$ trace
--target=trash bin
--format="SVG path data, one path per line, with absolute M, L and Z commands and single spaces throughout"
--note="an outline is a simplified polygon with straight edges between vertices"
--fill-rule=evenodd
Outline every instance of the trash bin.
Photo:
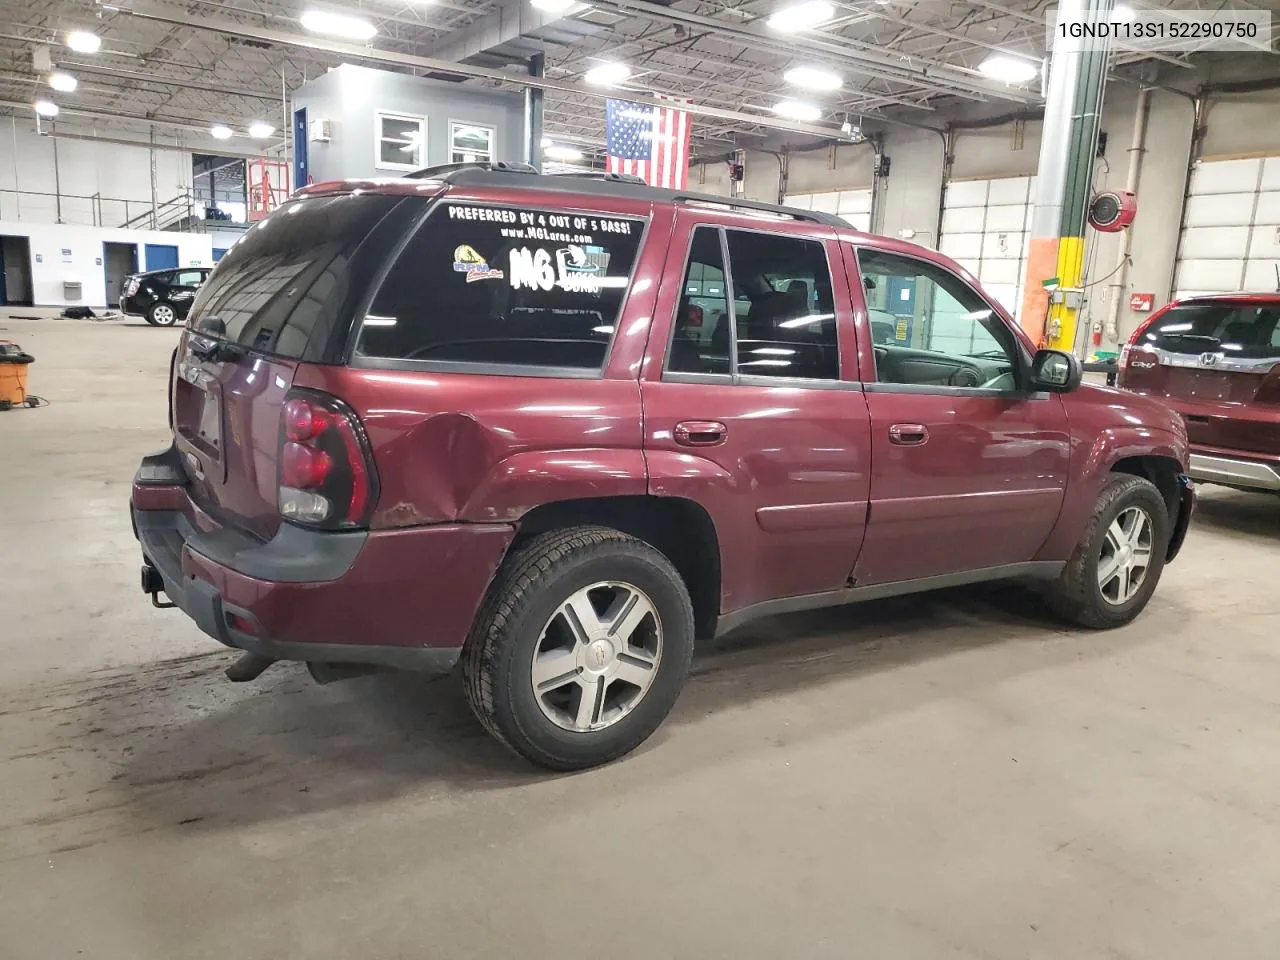
M 26 353 L 16 344 L 0 340 L 0 410 L 8 409 L 14 406 L 19 406 L 27 402 L 27 367 L 34 361 L 34 357 Z

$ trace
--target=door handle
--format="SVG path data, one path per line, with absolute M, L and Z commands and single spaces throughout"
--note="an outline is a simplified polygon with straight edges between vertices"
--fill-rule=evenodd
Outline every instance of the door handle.
M 673 435 L 676 443 L 687 446 L 711 446 L 723 443 L 727 437 L 727 428 L 723 423 L 712 421 L 682 421 L 674 427 Z
M 911 423 L 900 423 L 889 426 L 889 438 L 892 443 L 902 445 L 920 445 L 926 443 L 929 437 L 927 427 L 921 424 Z

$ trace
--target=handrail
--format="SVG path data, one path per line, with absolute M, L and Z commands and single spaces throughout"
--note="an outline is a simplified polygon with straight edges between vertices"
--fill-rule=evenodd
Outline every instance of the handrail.
M 247 228 L 247 224 L 229 221 L 206 221 L 198 215 L 202 203 L 190 190 L 153 205 L 151 201 L 105 196 L 100 193 L 84 195 L 0 187 L 0 220 L 19 221 L 162 231 L 176 229 L 198 232 L 214 229 Z

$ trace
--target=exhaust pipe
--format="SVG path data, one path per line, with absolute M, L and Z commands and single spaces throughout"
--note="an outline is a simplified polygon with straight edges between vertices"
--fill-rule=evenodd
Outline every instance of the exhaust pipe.
M 276 661 L 272 659 L 249 653 L 244 653 L 237 661 L 225 670 L 225 675 L 230 682 L 242 683 L 254 680 Z

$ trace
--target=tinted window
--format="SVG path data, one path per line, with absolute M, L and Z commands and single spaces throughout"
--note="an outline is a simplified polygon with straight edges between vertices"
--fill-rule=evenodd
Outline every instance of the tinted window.
M 729 374 L 730 370 L 730 349 L 732 316 L 729 311 L 728 294 L 724 273 L 720 230 L 708 227 L 698 227 L 694 232 L 684 278 L 684 284 L 677 310 L 674 334 L 666 369 L 676 372 Z
M 839 362 L 830 275 L 823 245 L 818 241 L 735 230 L 722 231 L 728 244 L 729 267 L 726 285 L 719 228 L 699 227 L 694 231 L 667 364 L 670 371 L 816 379 L 839 379 Z
M 202 283 L 206 275 L 205 271 L 195 270 L 189 270 L 185 271 L 181 271 L 174 275 L 176 284 L 182 286 L 197 286 Z
M 728 229 L 729 274 L 734 288 L 737 372 L 744 375 L 839 379 L 836 326 L 830 274 L 823 245 L 818 241 Z
M 188 323 L 192 327 L 262 351 L 299 357 L 314 330 L 331 330 L 338 321 L 353 287 L 366 282 L 365 272 L 348 270 L 353 253 L 399 200 L 395 197 L 368 195 L 344 195 L 293 200 L 250 229 L 223 257 L 217 270 L 201 288 Z
M 644 224 L 638 219 L 523 208 L 444 203 L 431 215 L 407 246 L 383 284 L 362 326 L 358 347 L 360 354 L 380 358 L 598 371 L 602 369 L 637 256 Z
M 1018 347 L 1015 335 L 982 297 L 958 277 L 942 267 L 929 262 L 861 248 L 858 257 L 875 350 L 877 380 L 890 383 L 1013 390 L 1016 385 Z
M 1151 346 L 1173 353 L 1196 355 L 1207 352 L 1217 352 L 1246 359 L 1280 358 L 1280 304 L 1259 305 L 1239 304 L 1198 304 L 1192 303 L 1173 308 L 1156 319 L 1139 340 L 1140 345 Z
M 176 274 L 172 272 L 164 272 L 150 275 L 147 279 L 154 284 L 161 285 L 174 285 L 176 282 Z

